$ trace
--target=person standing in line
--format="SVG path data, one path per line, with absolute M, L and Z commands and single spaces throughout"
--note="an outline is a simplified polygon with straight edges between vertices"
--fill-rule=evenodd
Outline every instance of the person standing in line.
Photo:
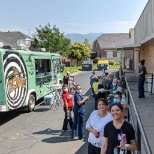
M 95 79 L 98 77 L 95 75 L 95 71 L 92 71 L 92 73 L 90 77 L 90 84 L 93 96 L 94 98 L 94 91 L 92 87 L 92 86 L 95 81 Z
M 108 78 L 106 85 L 106 89 L 104 90 L 105 94 L 105 95 L 106 100 L 107 98 L 110 93 L 111 87 L 112 89 L 113 76 L 112 74 L 108 74 L 107 78 Z
M 135 139 L 135 132 L 131 124 L 125 121 L 124 120 L 122 114 L 123 106 L 119 103 L 113 103 L 115 104 L 111 104 L 109 109 L 113 118 L 113 121 L 110 122 L 105 125 L 104 130 L 104 134 L 102 146 L 101 150 L 101 154 L 111 154 L 115 153 L 118 154 L 118 151 L 120 154 L 124 154 L 125 151 L 127 154 L 131 154 L 131 151 L 133 151 L 137 150 L 137 147 Z
M 63 78 L 63 84 L 68 85 L 69 83 L 70 72 L 68 70 L 67 73 Z
M 87 96 L 83 96 L 81 93 L 82 90 L 80 85 L 76 85 L 76 91 L 74 95 L 74 105 L 73 109 L 74 115 L 74 120 L 73 124 L 71 137 L 72 139 L 74 138 L 76 134 L 77 128 L 78 126 L 78 134 L 79 140 L 83 139 L 83 134 L 82 130 L 83 126 L 83 119 L 85 112 L 85 102 L 90 98 Z
M 102 86 L 105 87 L 106 86 L 106 82 L 104 78 L 106 76 L 99 75 L 101 76 L 97 76 L 98 79 L 100 84 L 104 85 Z
M 97 104 L 96 104 L 98 97 L 98 87 L 100 83 L 99 83 L 97 78 L 96 77 L 95 81 L 92 86 L 94 92 L 95 100 L 95 110 L 97 110 Z
M 138 77 L 138 88 L 139 94 L 138 98 L 145 98 L 144 91 L 144 86 L 146 71 L 146 67 L 144 66 L 145 60 L 144 59 L 140 61 L 139 66 L 139 72 L 137 73 Z
M 103 89 L 105 89 L 105 84 L 106 84 L 103 77 L 102 76 L 98 76 L 99 83 L 98 88 L 98 94 L 97 98 L 99 99 L 100 98 L 105 98 L 105 92 L 104 94 Z
M 114 96 L 114 95 L 117 91 L 117 79 L 113 79 L 112 86 L 111 91 L 110 89 L 110 94 L 108 95 L 109 99 L 108 97 L 109 103 L 109 105 L 113 103 L 114 101 L 113 102 Z
M 68 130 L 67 126 L 69 122 L 69 124 L 71 129 L 72 129 L 73 121 L 72 120 L 71 113 L 73 105 L 72 95 L 71 94 L 68 90 L 68 87 L 65 83 L 62 87 L 63 93 L 62 92 L 62 97 L 64 105 L 65 118 L 64 119 L 62 130 Z
M 103 98 L 101 98 L 97 100 L 97 106 L 98 110 L 94 110 L 91 114 L 89 118 L 86 123 L 86 128 L 89 132 L 88 143 L 89 141 L 88 150 L 88 154 L 100 154 L 102 143 L 104 130 L 104 126 L 113 119 L 112 118 L 112 117 L 108 110 L 108 105 L 107 101 Z
M 107 83 L 108 82 L 108 78 L 107 77 L 109 73 L 107 72 L 105 72 L 105 76 L 103 76 L 105 83 L 105 87 Z

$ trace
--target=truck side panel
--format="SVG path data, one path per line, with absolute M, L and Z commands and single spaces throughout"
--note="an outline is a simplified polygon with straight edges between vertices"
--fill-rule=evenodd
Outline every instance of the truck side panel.
M 26 99 L 28 89 L 27 74 L 27 69 L 25 63 L 25 62 L 20 54 L 21 53 L 15 52 L 17 51 L 14 51 L 10 52 L 5 52 L 5 54 L 3 56 L 4 72 L 4 76 L 6 91 L 6 100 L 9 110 L 18 109 L 16 108 L 22 107 Z

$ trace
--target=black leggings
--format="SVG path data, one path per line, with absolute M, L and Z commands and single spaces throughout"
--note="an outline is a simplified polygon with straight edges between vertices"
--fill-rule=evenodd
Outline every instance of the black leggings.
M 94 146 L 90 143 L 89 142 L 88 149 L 88 154 L 100 154 L 101 150 L 101 148 L 99 148 L 95 146 Z
M 67 126 L 69 122 L 69 124 L 71 129 L 72 129 L 73 123 L 73 121 L 71 115 L 72 108 L 69 108 L 70 114 L 70 119 L 67 119 L 67 115 L 66 108 L 64 108 L 65 116 L 62 128 L 62 130 L 67 130 L 68 129 Z

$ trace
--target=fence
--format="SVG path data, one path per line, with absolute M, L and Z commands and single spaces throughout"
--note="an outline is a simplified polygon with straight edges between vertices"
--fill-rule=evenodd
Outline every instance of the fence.
M 151 147 L 150 149 L 149 143 L 146 136 L 143 126 L 141 119 L 138 112 L 132 96 L 131 91 L 129 87 L 128 82 L 122 69 L 123 68 L 120 68 L 119 73 L 120 77 L 124 82 L 124 87 L 126 88 L 127 92 L 128 111 L 128 120 L 133 126 L 135 130 L 136 135 L 136 139 L 138 148 L 138 150 L 133 152 L 135 154 L 141 154 L 141 144 L 142 142 L 146 153 L 147 154 L 152 154 Z M 151 92 L 152 94 L 153 84 L 153 75 L 152 73 L 151 88 Z M 132 112 L 133 110 L 134 112 L 134 113 Z

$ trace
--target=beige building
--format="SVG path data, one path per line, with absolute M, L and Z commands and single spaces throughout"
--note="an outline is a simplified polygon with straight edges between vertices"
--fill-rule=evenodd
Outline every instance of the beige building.
M 139 66 L 138 68 L 139 61 L 145 59 L 145 64 L 148 73 L 154 73 L 154 0 L 149 0 L 146 5 L 135 26 L 134 29 L 130 29 L 130 30 L 128 34 L 119 34 L 104 34 L 96 39 L 93 44 L 93 49 L 97 54 L 97 56 L 103 59 L 108 57 L 108 56 L 111 52 L 112 51 L 113 58 L 118 58 L 118 52 L 116 51 L 121 51 L 122 68 L 123 67 L 124 68 L 125 63 L 124 59 L 126 58 L 124 57 L 129 57 L 129 52 L 127 51 L 133 51 L 133 57 L 131 53 L 131 55 L 133 58 L 133 70 L 138 71 Z
M 136 72 L 138 68 L 138 64 L 140 60 L 145 59 L 145 64 L 148 73 L 154 73 L 154 0 L 149 0 L 142 13 L 140 17 L 135 26 L 134 31 L 134 44 L 138 44 L 138 47 L 134 49 L 134 67 Z

